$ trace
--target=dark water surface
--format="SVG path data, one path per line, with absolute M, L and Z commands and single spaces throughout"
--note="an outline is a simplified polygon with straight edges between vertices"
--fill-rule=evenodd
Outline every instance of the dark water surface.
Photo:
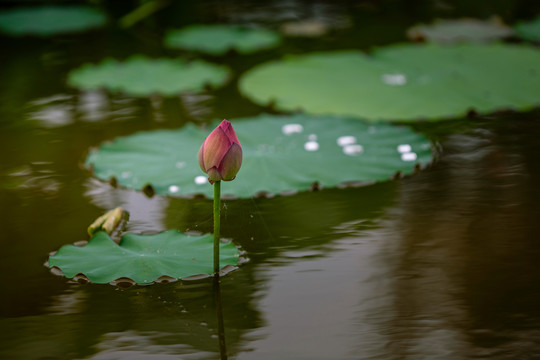
M 225 201 L 222 235 L 241 245 L 251 261 L 221 280 L 221 305 L 228 356 L 238 359 L 540 359 L 540 110 L 522 114 L 507 112 L 441 123 L 414 124 L 439 145 L 438 161 L 419 174 L 401 180 L 353 189 L 329 189 L 276 198 Z M 526 1 L 440 2 L 319 2 L 283 1 L 266 3 L 205 1 L 195 4 L 179 2 L 137 27 L 123 31 L 114 28 L 47 39 L 0 37 L 0 154 L 0 359 L 219 359 L 219 325 L 212 279 L 120 289 L 107 285 L 80 285 L 52 275 L 43 265 L 50 251 L 85 238 L 87 225 L 110 207 L 122 206 L 131 213 L 128 231 L 158 231 L 172 228 L 210 232 L 212 228 L 212 203 L 206 199 L 149 198 L 135 191 L 114 188 L 96 180 L 81 165 L 89 148 L 114 137 L 148 129 L 181 127 L 189 122 L 204 123 L 216 118 L 236 118 L 268 111 L 247 102 L 236 91 L 236 77 L 225 89 L 174 99 L 136 99 L 99 91 L 79 92 L 64 85 L 67 72 L 83 63 L 110 57 L 124 58 L 137 52 L 159 57 L 179 55 L 160 46 L 164 29 L 197 22 L 241 22 L 278 26 L 282 21 L 315 17 L 336 24 L 336 30 L 321 39 L 287 40 L 279 49 L 245 57 L 232 55 L 211 59 L 231 66 L 237 75 L 257 63 L 287 54 L 329 49 L 362 48 L 405 41 L 404 32 L 409 25 L 438 16 L 487 16 L 498 14 L 511 23 L 540 11 L 538 4 Z M 127 11 L 127 5 L 105 5 L 114 20 Z

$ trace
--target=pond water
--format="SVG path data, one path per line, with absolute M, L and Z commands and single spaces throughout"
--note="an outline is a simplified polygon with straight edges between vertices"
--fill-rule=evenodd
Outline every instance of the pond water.
M 256 115 L 265 111 L 237 94 L 236 78 L 225 88 L 200 95 L 163 99 L 139 99 L 97 91 L 80 92 L 65 86 L 68 70 L 109 57 L 125 58 L 135 52 L 157 57 L 179 54 L 161 47 L 163 29 L 198 22 L 228 22 L 257 23 L 272 26 L 289 19 L 315 17 L 336 25 L 336 30 L 319 39 L 288 39 L 278 49 L 248 56 L 231 55 L 209 60 L 223 62 L 239 74 L 255 64 L 287 54 L 331 49 L 371 47 L 404 41 L 406 27 L 439 16 L 486 16 L 498 14 L 511 23 L 539 10 L 526 1 L 442 3 L 422 0 L 415 8 L 407 2 L 234 2 L 205 1 L 194 4 L 177 3 L 128 31 L 112 27 L 77 35 L 64 35 L 45 39 L 0 37 L 3 50 L 0 59 L 0 214 L 1 218 L 0 305 L 0 359 L 219 359 L 220 341 L 224 338 L 229 359 L 540 359 L 540 110 L 524 113 L 506 112 L 446 122 L 413 124 L 416 130 L 428 135 L 439 146 L 438 161 L 415 176 L 359 188 L 326 189 L 289 196 L 224 201 L 222 235 L 241 245 L 250 261 L 221 279 L 219 298 L 212 279 L 120 289 L 109 285 L 81 285 L 53 275 L 44 265 L 49 253 L 63 245 L 86 239 L 86 226 L 105 211 L 120 205 L 130 212 L 129 232 L 171 230 L 212 232 L 212 201 L 152 196 L 98 182 L 82 164 L 89 149 L 117 136 L 158 128 L 177 128 L 191 122 L 202 124 L 214 119 Z M 126 13 L 125 5 L 107 4 L 112 19 Z

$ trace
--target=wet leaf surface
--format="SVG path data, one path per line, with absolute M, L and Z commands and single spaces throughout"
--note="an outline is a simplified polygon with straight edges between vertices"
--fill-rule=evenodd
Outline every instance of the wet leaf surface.
M 316 117 L 303 115 L 287 116 L 262 115 L 254 118 L 231 120 L 242 145 L 244 156 L 242 166 L 235 180 L 223 184 L 222 193 L 240 198 L 249 198 L 262 192 L 272 194 L 309 190 L 315 183 L 317 187 L 334 187 L 346 183 L 369 183 L 388 180 L 397 173 L 412 174 L 418 165 L 423 166 L 432 161 L 431 144 L 427 138 L 405 127 L 381 123 L 375 124 L 352 118 Z M 104 181 L 114 178 L 118 185 L 139 190 L 150 188 L 158 194 L 186 195 L 203 194 L 211 199 L 213 189 L 200 169 L 197 156 L 199 148 L 208 132 L 190 124 L 181 129 L 137 133 L 131 136 L 118 138 L 90 153 L 86 161 L 87 166 L 93 168 L 95 176 Z
M 497 44 L 489 45 L 462 44 L 451 46 L 429 45 L 395 45 L 377 49 L 370 56 L 358 51 L 339 51 L 287 57 L 282 60 L 269 62 L 258 66 L 247 72 L 239 82 L 240 91 L 256 103 L 264 106 L 271 105 L 281 111 L 295 111 L 300 109 L 313 114 L 330 114 L 362 117 L 374 120 L 398 120 L 402 121 L 447 119 L 466 116 L 471 111 L 483 114 L 502 109 L 528 110 L 540 104 L 537 94 L 540 92 L 540 51 L 530 46 Z
M 209 275 L 213 273 L 213 234 L 208 234 L 200 236 L 183 234 L 174 229 L 152 235 L 141 235 L 130 233 L 125 234 L 118 245 L 104 232 L 98 232 L 85 246 L 65 245 L 49 258 L 49 267 L 58 267 L 67 278 L 75 278 L 80 282 L 86 279 L 94 283 L 103 283 L 128 284 L 132 282 L 140 284 L 147 284 L 169 278 L 180 279 L 196 275 Z M 240 255 L 238 249 L 230 242 L 220 244 L 220 264 L 222 268 L 227 265 L 236 266 Z

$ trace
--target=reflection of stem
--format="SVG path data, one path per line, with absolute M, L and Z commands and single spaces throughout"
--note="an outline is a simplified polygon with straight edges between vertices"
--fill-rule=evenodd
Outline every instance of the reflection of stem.
M 213 244 L 214 254 L 213 258 L 214 268 L 214 273 L 217 279 L 219 276 L 219 250 L 220 228 L 220 187 L 221 181 L 216 181 L 214 184 L 214 210 L 213 208 L 214 216 L 214 240 Z
M 221 300 L 220 281 L 219 275 L 214 278 L 214 293 L 216 304 L 217 315 L 218 321 L 218 335 L 220 354 L 221 355 L 220 360 L 227 360 L 227 352 L 226 347 L 224 325 L 223 316 L 223 312 Z

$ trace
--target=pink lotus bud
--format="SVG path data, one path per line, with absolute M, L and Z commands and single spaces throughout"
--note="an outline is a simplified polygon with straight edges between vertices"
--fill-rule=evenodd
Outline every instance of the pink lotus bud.
M 224 119 L 217 128 L 216 127 L 204 141 L 198 153 L 199 164 L 203 172 L 207 173 L 209 181 L 212 185 L 216 181 L 229 181 L 233 180 L 241 167 L 242 157 L 242 148 L 235 132 L 230 122 Z

